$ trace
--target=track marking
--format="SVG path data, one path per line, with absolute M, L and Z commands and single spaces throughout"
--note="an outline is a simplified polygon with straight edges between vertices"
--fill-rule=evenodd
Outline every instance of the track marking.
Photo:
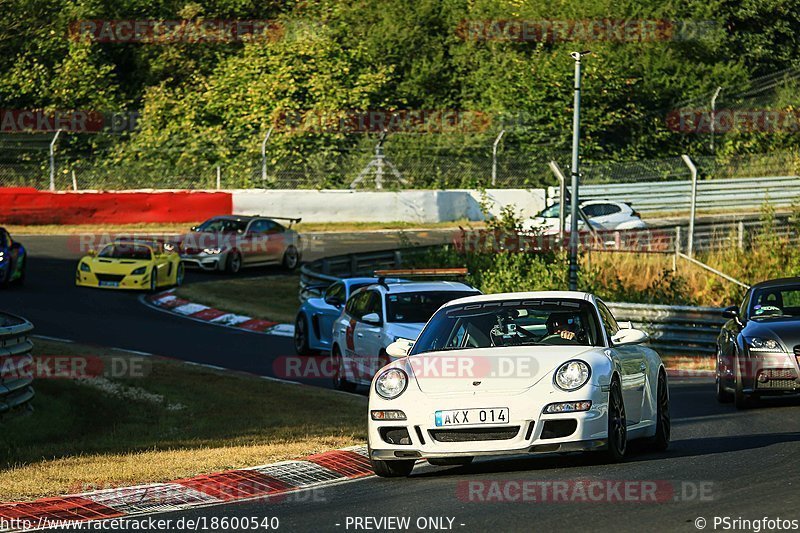
M 44 335 L 35 334 L 30 336 L 44 340 L 48 340 L 56 342 L 69 343 L 74 343 L 77 341 L 55 337 Z

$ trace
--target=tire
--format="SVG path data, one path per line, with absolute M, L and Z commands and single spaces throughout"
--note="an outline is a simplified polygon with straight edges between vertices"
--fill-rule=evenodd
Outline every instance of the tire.
M 475 457 L 468 456 L 468 457 L 437 458 L 426 459 L 428 463 L 434 466 L 466 466 L 472 463 Z
M 241 270 L 242 262 L 242 257 L 239 252 L 234 250 L 227 255 L 225 267 L 225 272 L 229 274 L 237 274 Z
M 11 271 L 10 266 L 5 269 L 4 273 L 0 278 L 0 288 L 5 288 L 9 286 L 11 275 Z
M 656 414 L 656 432 L 652 440 L 652 448 L 657 451 L 664 451 L 669 447 L 671 430 L 671 426 L 668 385 L 665 373 L 662 369 L 658 377 L 657 394 L 656 401 L 657 405 Z
M 311 355 L 311 351 L 309 347 L 308 328 L 308 322 L 305 314 L 301 313 L 297 317 L 295 322 L 294 339 L 294 344 L 297 355 L 306 356 Z
M 740 364 L 737 357 L 734 364 L 736 365 L 735 371 L 736 381 L 734 389 L 734 404 L 737 410 L 745 410 L 754 407 L 757 401 L 750 395 L 744 393 Z
M 180 287 L 183 283 L 185 274 L 185 268 L 182 262 L 179 262 L 176 273 L 175 284 L 176 287 Z
M 292 271 L 296 269 L 300 262 L 300 256 L 296 248 L 290 245 L 286 250 L 283 255 L 282 264 L 285 269 Z
M 355 385 L 347 380 L 344 374 L 344 362 L 338 347 L 335 344 L 331 352 L 332 363 L 332 367 L 334 371 L 332 378 L 333 387 L 337 390 L 348 392 L 355 392 Z
M 606 459 L 610 462 L 621 462 L 624 458 L 627 451 L 627 430 L 624 405 L 619 379 L 615 377 L 612 381 L 609 393 L 608 416 L 608 443 L 605 452 Z
M 407 477 L 411 474 L 416 462 L 414 459 L 406 460 L 390 460 L 392 461 L 377 460 L 370 458 L 370 462 L 373 470 L 378 477 L 390 478 L 403 477 Z
M 733 402 L 734 398 L 734 395 L 728 391 L 723 388 L 721 376 L 717 375 L 716 380 L 716 391 L 715 395 L 718 402 L 725 404 Z
M 19 277 L 15 281 L 14 283 L 18 286 L 23 286 L 25 282 L 26 275 L 27 263 L 26 258 L 23 258 L 22 267 L 21 266 Z
M 723 373 L 721 367 L 721 350 L 718 346 L 717 351 L 717 362 L 715 386 L 715 394 L 716 398 L 719 403 L 731 403 L 734 399 L 734 395 L 731 393 L 725 390 L 723 382 Z

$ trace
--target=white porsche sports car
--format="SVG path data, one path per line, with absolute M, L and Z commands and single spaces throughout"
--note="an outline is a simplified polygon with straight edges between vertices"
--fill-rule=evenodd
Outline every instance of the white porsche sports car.
M 464 465 L 477 456 L 602 450 L 612 462 L 622 460 L 631 439 L 648 439 L 653 449 L 666 450 L 670 437 L 669 395 L 666 371 L 659 355 L 643 344 L 648 335 L 631 327 L 631 323 L 618 324 L 604 302 L 588 293 L 547 291 L 474 296 L 451 301 L 440 308 L 427 323 L 416 342 L 398 339 L 386 351 L 395 360 L 378 371 L 370 387 L 368 426 L 369 456 L 376 474 L 385 477 L 409 476 L 417 460 L 423 458 L 433 465 Z

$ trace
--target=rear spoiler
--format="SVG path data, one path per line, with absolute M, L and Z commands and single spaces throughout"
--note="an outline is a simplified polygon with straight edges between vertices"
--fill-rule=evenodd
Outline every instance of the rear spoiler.
M 257 215 L 260 217 L 277 220 L 284 220 L 289 221 L 290 225 L 295 224 L 301 222 L 302 218 L 298 217 L 297 218 L 289 217 L 272 216 L 264 215 Z

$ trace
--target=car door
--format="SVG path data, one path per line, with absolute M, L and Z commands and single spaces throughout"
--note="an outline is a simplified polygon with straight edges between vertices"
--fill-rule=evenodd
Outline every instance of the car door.
M 614 229 L 619 223 L 619 221 L 615 221 L 615 217 L 618 217 L 621 212 L 621 208 L 615 204 L 607 203 L 594 203 L 585 206 L 583 209 L 586 214 L 595 225 L 600 227 L 603 229 Z
M 621 384 L 624 403 L 626 413 L 627 425 L 634 425 L 641 420 L 642 410 L 647 382 L 646 377 L 647 370 L 644 353 L 639 345 L 626 345 L 614 346 L 611 339 L 620 329 L 616 319 L 604 303 L 598 300 L 597 305 L 608 339 L 610 349 L 619 361 L 621 373 Z
M 369 297 L 368 291 L 357 291 L 348 299 L 343 312 L 336 320 L 333 333 L 334 339 L 340 350 L 344 365 L 345 371 L 348 381 L 356 381 L 355 376 L 355 371 L 358 357 L 357 352 L 355 329 L 361 316 L 363 316 Z
M 264 219 L 264 229 L 262 234 L 265 241 L 265 260 L 273 263 L 277 263 L 281 262 L 287 245 L 286 241 L 285 228 L 273 220 Z
M 244 236 L 241 249 L 243 264 L 254 265 L 265 263 L 268 259 L 268 239 L 266 219 L 253 219 L 249 224 Z
M 172 272 L 172 268 L 171 263 L 167 260 L 162 248 L 159 244 L 152 247 L 152 259 L 153 267 L 157 273 L 156 279 L 159 286 L 165 285 L 169 284 Z
M 312 327 L 314 332 L 323 348 L 329 348 L 331 344 L 333 327 L 335 321 L 340 314 L 346 300 L 345 296 L 346 292 L 344 283 L 340 281 L 331 285 L 325 292 L 322 299 L 322 304 L 314 312 L 310 318 Z
M 382 295 L 377 289 L 364 291 L 368 295 L 363 312 L 355 326 L 355 336 L 354 340 L 357 357 L 358 381 L 368 384 L 379 368 L 380 354 L 383 349 L 382 334 L 384 318 Z M 378 319 L 376 322 L 366 322 L 364 317 L 377 315 Z

